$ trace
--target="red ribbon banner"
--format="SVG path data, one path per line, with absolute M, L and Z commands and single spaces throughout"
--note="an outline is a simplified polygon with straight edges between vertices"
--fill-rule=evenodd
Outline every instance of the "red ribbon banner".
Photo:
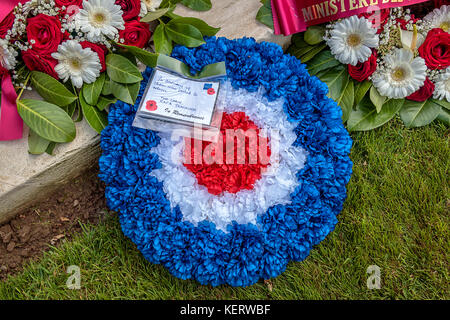
M 393 7 L 407 6 L 430 0 L 271 0 L 275 34 L 282 34 L 286 36 L 295 33 L 305 31 L 307 27 L 331 21 L 361 13 Z
M 0 65 L 1 89 L 0 130 L 0 141 L 16 140 L 22 138 L 23 126 L 23 121 L 17 111 L 16 101 L 17 95 L 11 80 L 10 73 Z M 1 0 L 0 5 L 0 22 L 2 22 L 5 18 L 14 8 L 20 2 L 26 2 L 23 0 Z

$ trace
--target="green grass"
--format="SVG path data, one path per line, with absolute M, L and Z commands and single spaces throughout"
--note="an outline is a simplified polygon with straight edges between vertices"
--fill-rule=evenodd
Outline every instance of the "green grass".
M 348 197 L 336 228 L 323 242 L 314 249 L 305 261 L 289 264 L 285 273 L 272 280 L 273 288 L 271 292 L 263 282 L 247 288 L 218 287 L 202 286 L 194 281 L 182 281 L 171 276 L 163 267 L 146 262 L 131 242 L 122 235 L 117 219 L 113 214 L 98 226 L 85 226 L 82 234 L 56 248 L 52 248 L 40 261 L 29 264 L 22 273 L 0 283 L 0 299 L 268 299 L 449 299 L 449 254 L 450 250 L 449 223 L 449 131 L 444 125 L 435 123 L 427 127 L 418 129 L 406 129 L 397 119 L 383 127 L 369 132 L 352 134 L 354 145 L 351 156 L 354 163 L 354 172 L 348 187 Z M 69 265 L 78 265 L 81 269 L 81 290 L 68 290 L 65 284 L 68 276 L 65 271 Z M 381 269 L 381 289 L 366 289 L 367 276 L 366 271 L 369 265 L 378 265 Z

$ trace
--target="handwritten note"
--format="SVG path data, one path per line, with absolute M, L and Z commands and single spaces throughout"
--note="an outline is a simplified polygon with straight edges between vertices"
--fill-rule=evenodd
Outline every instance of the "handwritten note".
M 141 107 L 141 111 L 147 114 L 163 119 L 199 123 L 203 125 L 210 125 L 212 118 L 219 88 L 219 82 L 197 81 L 180 77 L 160 70 L 156 70 L 146 93 Z

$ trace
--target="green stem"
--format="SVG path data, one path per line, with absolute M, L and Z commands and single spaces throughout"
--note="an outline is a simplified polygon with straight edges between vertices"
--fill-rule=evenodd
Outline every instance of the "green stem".
M 22 87 L 20 92 L 16 100 L 20 100 L 21 97 L 26 87 L 31 76 L 31 71 L 27 76 L 23 87 Z

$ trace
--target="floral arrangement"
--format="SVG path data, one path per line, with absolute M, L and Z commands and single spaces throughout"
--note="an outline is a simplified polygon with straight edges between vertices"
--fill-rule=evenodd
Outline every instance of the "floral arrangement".
M 435 1 L 437 8 L 432 7 L 432 2 L 409 7 L 387 9 L 369 12 L 339 20 L 323 25 L 309 27 L 304 33 L 293 35 L 293 46 L 288 51 L 307 64 L 310 75 L 315 75 L 329 86 L 329 96 L 339 103 L 343 111 L 343 119 L 349 130 L 369 130 L 381 126 L 398 114 L 407 127 L 417 127 L 426 125 L 437 119 L 449 125 L 450 113 L 450 5 L 442 4 L 446 1 Z
M 217 100 L 224 108 L 222 130 L 252 129 L 258 132 L 261 128 L 270 133 L 272 128 L 279 131 L 278 160 L 271 145 L 258 144 L 258 155 L 262 149 L 270 158 L 269 164 L 249 161 L 239 165 L 210 163 L 190 164 L 193 142 L 189 139 L 176 140 L 169 134 L 133 127 L 132 123 L 152 70 L 148 67 L 135 105 L 130 105 L 120 101 L 110 107 L 109 124 L 101 134 L 100 178 L 106 183 L 106 195 L 108 206 L 118 212 L 123 231 L 150 262 L 164 265 L 173 275 L 182 279 L 197 279 L 201 284 L 243 286 L 252 285 L 260 279 L 269 279 L 283 273 L 289 261 L 300 261 L 306 258 L 313 246 L 319 243 L 334 229 L 346 195 L 345 187 L 350 178 L 352 164 L 349 155 L 352 142 L 341 120 L 342 113 L 336 102 L 326 96 L 328 87 L 316 77 L 311 77 L 303 64 L 296 58 L 283 52 L 280 46 L 266 42 L 258 43 L 253 39 L 246 38 L 234 40 L 210 37 L 203 46 L 193 48 L 175 46 L 172 56 L 187 64 L 193 73 L 198 73 L 207 65 L 225 60 L 228 79 L 222 84 Z M 209 141 L 199 145 L 205 150 L 210 147 Z M 269 134 L 267 138 L 271 141 L 275 137 Z M 246 150 L 246 160 L 251 152 Z M 224 143 L 219 137 L 218 144 Z
M 107 124 L 107 106 L 119 100 L 133 105 L 137 97 L 142 79 L 139 65 L 155 66 L 158 53 L 170 54 L 175 43 L 194 48 L 204 43 L 203 36 L 214 36 L 219 30 L 196 18 L 182 17 L 172 13 L 179 2 L 195 10 L 210 10 L 211 1 L 177 0 L 34 0 L 27 1 L 10 0 L 0 6 L 0 11 L 9 3 L 17 4 L 0 23 L 0 73 L 2 77 L 2 121 L 0 125 L 0 140 L 22 139 L 22 119 L 30 127 L 29 152 L 33 154 L 52 153 L 56 143 L 71 142 L 76 136 L 75 122 L 85 119 L 95 131 L 100 133 Z M 22 92 L 34 89 L 42 96 L 43 100 L 22 99 Z

